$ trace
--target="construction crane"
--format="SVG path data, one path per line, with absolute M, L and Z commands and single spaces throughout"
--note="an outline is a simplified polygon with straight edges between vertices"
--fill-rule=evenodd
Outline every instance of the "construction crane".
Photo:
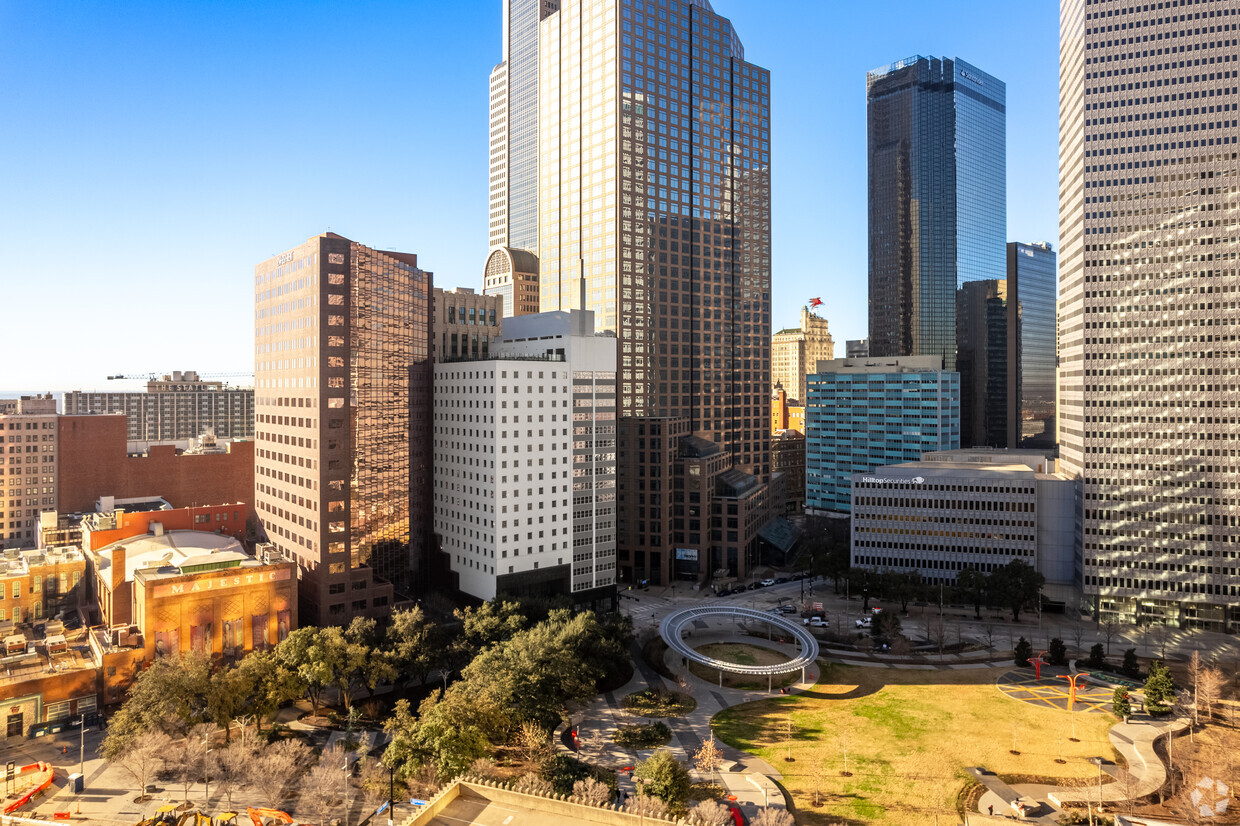
M 165 373 L 125 374 L 108 375 L 106 380 L 145 380 L 154 381 L 173 376 L 173 370 Z M 219 372 L 202 374 L 191 371 L 185 371 L 186 374 L 191 373 L 198 379 L 245 377 L 250 377 L 254 376 L 254 371 Z M 170 378 L 168 380 L 178 380 Z

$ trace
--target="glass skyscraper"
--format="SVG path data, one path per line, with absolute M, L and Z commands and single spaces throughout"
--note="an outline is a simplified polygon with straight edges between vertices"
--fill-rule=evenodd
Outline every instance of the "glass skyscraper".
M 1056 318 L 1056 255 L 1049 243 L 1028 243 L 1013 242 L 1008 244 L 1007 305 L 1008 380 L 1007 385 L 1007 446 L 1013 448 L 1049 448 L 1055 444 Z
M 565 0 L 537 3 L 518 16 L 516 8 L 529 0 L 508 0 L 505 9 L 505 87 L 501 96 L 492 77 L 492 229 L 506 225 L 504 240 L 493 234 L 491 244 L 526 245 L 537 255 L 540 310 L 592 309 L 598 327 L 618 337 L 618 407 L 621 418 L 682 419 L 685 430 L 715 442 L 738 470 L 765 482 L 770 475 L 770 80 L 768 71 L 745 60 L 744 49 L 732 25 L 704 0 Z M 665 577 L 675 538 L 667 487 L 646 502 L 646 479 L 632 481 L 644 514 L 629 534 L 656 551 Z M 517 144 L 518 108 L 532 106 L 536 112 L 537 233 L 533 243 L 521 230 L 527 166 Z M 518 44 L 538 57 L 537 71 L 524 73 L 518 69 Z M 517 34 L 536 16 L 536 41 Z M 508 152 L 506 165 L 497 163 L 497 145 Z
M 956 354 L 956 289 L 967 281 L 1003 278 L 1005 271 L 1006 220 L 1005 83 L 959 59 L 914 56 L 867 73 L 869 224 L 869 353 L 874 356 L 939 355 L 947 369 L 954 369 Z

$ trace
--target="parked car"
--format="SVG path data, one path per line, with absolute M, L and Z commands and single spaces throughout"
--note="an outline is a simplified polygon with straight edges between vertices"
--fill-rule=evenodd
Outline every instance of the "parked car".
M 820 627 L 825 628 L 829 627 L 829 623 L 827 620 L 817 616 L 816 616 L 805 619 L 803 623 L 811 627 Z
M 764 578 L 760 583 L 763 587 L 767 587 L 772 586 L 776 584 L 776 580 L 773 578 Z
M 787 615 L 791 614 L 796 613 L 795 607 L 790 605 L 781 605 L 776 608 L 781 614 Z
M 791 581 L 789 577 L 779 577 L 774 580 L 774 584 L 783 584 Z
M 762 587 L 761 582 L 754 582 L 748 586 L 748 590 L 756 590 Z M 744 590 L 743 586 L 740 590 Z
M 856 628 L 867 628 L 871 627 L 872 621 L 870 617 L 864 617 L 856 620 L 855 625 Z

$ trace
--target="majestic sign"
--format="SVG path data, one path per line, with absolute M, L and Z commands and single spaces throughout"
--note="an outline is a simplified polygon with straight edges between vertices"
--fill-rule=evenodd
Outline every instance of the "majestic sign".
M 249 572 L 249 569 L 232 569 L 239 573 L 229 573 L 211 578 L 156 585 L 153 594 L 155 598 L 189 594 L 199 594 L 258 584 L 289 580 L 290 572 L 287 567 L 272 571 Z

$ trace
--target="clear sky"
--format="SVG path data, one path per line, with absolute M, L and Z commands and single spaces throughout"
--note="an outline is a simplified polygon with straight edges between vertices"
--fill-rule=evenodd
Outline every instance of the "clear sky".
M 253 266 L 329 228 L 369 246 L 415 252 L 440 287 L 478 287 L 486 251 L 488 74 L 501 55 L 500 0 L 307 2 L 78 2 L 0 0 L 0 300 L 4 321 L 0 389 L 57 390 L 139 386 L 103 380 L 107 374 L 182 369 L 217 372 L 252 370 Z M 751 60 L 772 70 L 773 328 L 794 324 L 805 300 L 820 295 L 841 356 L 844 340 L 866 335 L 865 71 L 909 55 L 958 56 L 1007 82 L 1008 238 L 1057 242 L 1057 3 L 968 1 L 712 0 L 717 11 L 731 18 Z

